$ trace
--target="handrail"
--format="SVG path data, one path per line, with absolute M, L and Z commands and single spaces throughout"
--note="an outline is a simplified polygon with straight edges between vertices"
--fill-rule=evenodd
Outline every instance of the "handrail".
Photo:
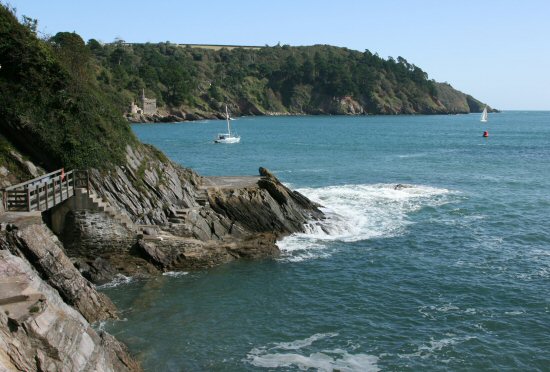
M 60 174 L 63 172 L 63 168 L 59 170 L 55 171 L 35 178 L 16 185 L 13 185 L 5 188 L 4 190 L 7 191 L 20 188 L 30 184 L 34 184 L 41 180 L 50 178 L 55 174 Z
M 59 204 L 74 195 L 76 188 L 85 188 L 89 190 L 89 175 L 87 170 L 73 170 L 66 172 L 62 169 L 19 184 L 8 187 L 2 190 L 3 194 L 4 211 L 41 211 L 49 209 Z

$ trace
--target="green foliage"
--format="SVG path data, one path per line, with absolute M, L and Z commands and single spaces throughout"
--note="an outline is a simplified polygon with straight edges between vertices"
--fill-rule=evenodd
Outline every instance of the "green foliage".
M 328 106 L 333 98 L 349 96 L 374 113 L 400 113 L 444 111 L 444 107 L 437 104 L 435 83 L 431 81 L 423 70 L 401 57 L 385 60 L 367 50 L 363 53 L 347 49 L 323 45 L 304 47 L 281 46 L 257 48 L 201 49 L 167 43 L 151 44 L 127 44 L 119 43 L 102 45 L 91 39 L 87 46 L 102 68 L 97 78 L 101 85 L 110 85 L 112 89 L 129 97 L 137 98 L 141 88 L 145 88 L 149 96 L 154 96 L 159 104 L 173 108 L 182 107 L 204 110 L 199 104 L 203 102 L 215 111 L 223 101 L 247 113 L 267 112 L 276 107 L 281 112 L 309 113 L 322 111 L 323 105 Z M 379 95 L 376 90 L 382 86 L 384 93 Z
M 113 104 L 113 98 L 121 94 L 98 84 L 95 73 L 97 62 L 79 36 L 73 33 L 60 33 L 53 37 L 49 43 L 38 39 L 28 27 L 21 25 L 9 10 L 0 5 L 0 95 L 2 99 L 0 103 L 0 133 L 20 150 L 34 161 L 48 169 L 63 167 L 68 168 L 106 167 L 124 162 L 125 146 L 136 141 L 129 127 Z

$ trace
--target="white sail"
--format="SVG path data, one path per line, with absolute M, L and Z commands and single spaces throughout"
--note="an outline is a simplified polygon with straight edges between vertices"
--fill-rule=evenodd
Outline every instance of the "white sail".
M 488 118 L 487 107 L 485 107 L 481 115 L 481 120 L 479 121 L 483 122 L 487 122 L 488 120 Z

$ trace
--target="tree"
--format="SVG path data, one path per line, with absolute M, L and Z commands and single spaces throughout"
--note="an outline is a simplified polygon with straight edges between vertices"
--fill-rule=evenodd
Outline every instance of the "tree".
M 77 33 L 59 32 L 49 40 L 61 61 L 70 72 L 72 75 L 77 77 L 75 84 L 78 86 L 80 82 L 88 79 L 90 75 L 89 72 L 91 54 L 89 50 L 86 46 L 82 38 Z

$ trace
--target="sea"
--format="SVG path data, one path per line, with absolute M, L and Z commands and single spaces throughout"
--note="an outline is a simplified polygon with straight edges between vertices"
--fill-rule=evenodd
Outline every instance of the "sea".
M 213 144 L 215 135 L 226 131 L 226 122 L 217 120 L 164 124 L 135 124 L 132 129 L 143 142 L 156 146 L 174 161 L 203 175 L 257 175 L 260 165 L 269 169 L 285 184 L 321 204 L 327 221 L 308 224 L 306 233 L 294 234 L 279 241 L 280 258 L 255 261 L 240 261 L 205 270 L 172 272 L 148 280 L 124 277 L 99 288 L 120 308 L 121 320 L 97 324 L 125 343 L 147 371 L 550 371 L 550 112 L 507 111 L 489 115 L 489 121 L 481 124 L 479 114 L 419 116 L 311 116 L 243 117 L 231 122 L 233 130 L 242 137 L 239 144 Z M 489 138 L 481 137 L 487 129 Z

